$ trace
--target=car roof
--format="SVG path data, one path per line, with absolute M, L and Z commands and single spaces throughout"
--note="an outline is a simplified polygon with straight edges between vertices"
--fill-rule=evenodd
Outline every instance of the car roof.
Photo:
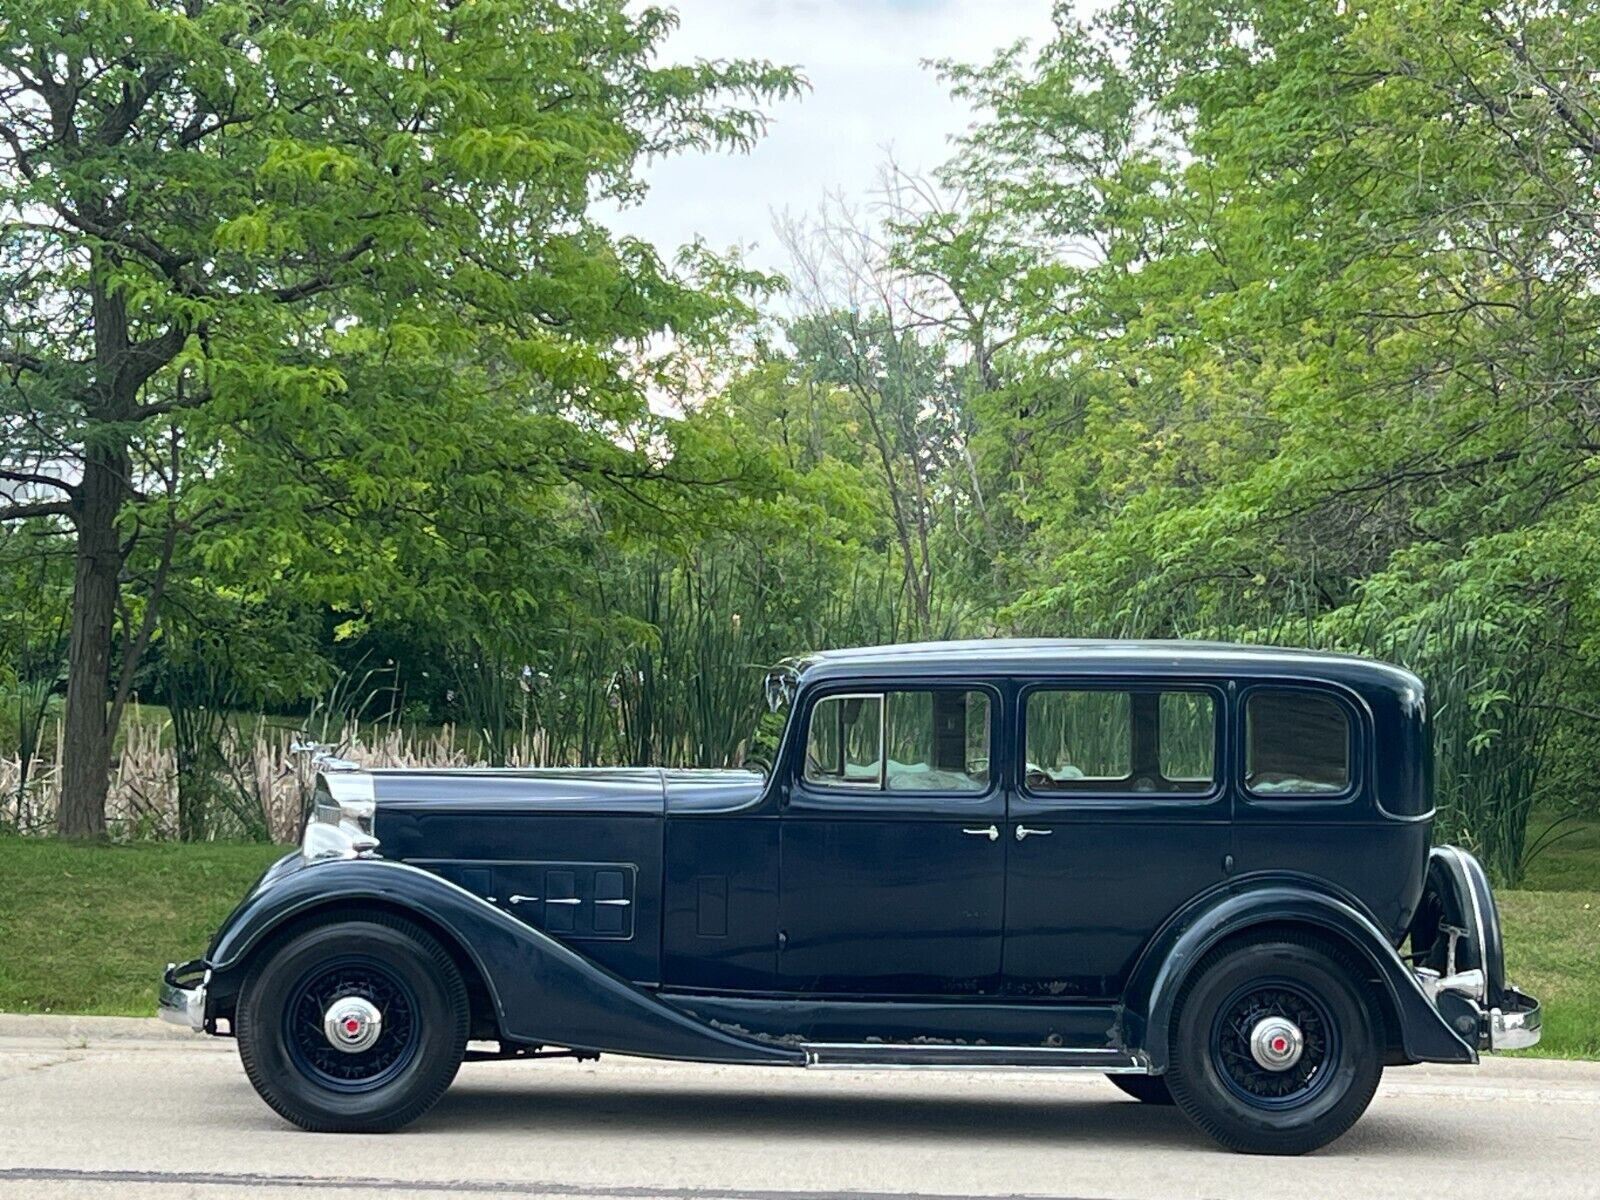
M 1330 680 L 1358 687 L 1421 691 L 1421 682 L 1410 671 L 1378 660 L 1318 650 L 1194 640 L 1113 640 L 1050 638 L 999 638 L 896 644 L 822 651 L 790 660 L 805 683 L 873 674 L 924 676 L 955 674 L 1033 675 L 1059 673 L 1076 675 L 1133 672 L 1173 675 L 1267 675 Z

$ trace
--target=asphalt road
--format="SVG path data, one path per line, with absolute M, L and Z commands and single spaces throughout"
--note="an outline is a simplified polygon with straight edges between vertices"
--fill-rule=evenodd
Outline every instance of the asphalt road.
M 1212 1149 L 1173 1112 L 1136 1105 L 1096 1076 L 959 1072 L 829 1072 L 662 1064 L 635 1060 L 468 1064 L 437 1109 L 405 1132 L 379 1137 L 304 1134 L 285 1125 L 253 1095 L 230 1042 L 186 1035 L 151 1021 L 0 1016 L 0 1196 L 144 1199 L 191 1196 L 206 1200 L 461 1195 L 647 1200 L 794 1200 L 1042 1196 L 1113 1200 L 1149 1197 L 1365 1198 L 1429 1196 L 1600 1197 L 1600 1064 L 1492 1060 L 1477 1068 L 1392 1069 L 1370 1111 L 1347 1137 L 1318 1154 L 1294 1160 L 1238 1157 Z

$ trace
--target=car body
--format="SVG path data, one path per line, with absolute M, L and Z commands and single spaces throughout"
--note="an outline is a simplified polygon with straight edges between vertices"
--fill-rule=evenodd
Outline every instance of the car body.
M 250 1078 L 279 1112 L 308 1128 L 383 1129 L 414 1119 L 443 1091 L 471 1040 L 500 1046 L 468 1057 L 617 1053 L 709 1062 L 796 1067 L 1058 1068 L 1104 1072 L 1137 1099 L 1175 1103 L 1224 1146 L 1297 1153 L 1336 1138 L 1365 1108 L 1384 1065 L 1475 1062 L 1480 1051 L 1524 1047 L 1538 1040 L 1540 1007 L 1505 981 L 1498 915 L 1483 869 L 1461 849 L 1432 846 L 1432 748 L 1423 684 L 1402 668 L 1345 655 L 1204 643 L 995 640 L 835 650 L 784 662 L 767 682 L 790 716 L 770 770 L 373 770 L 325 762 L 301 850 L 271 867 L 218 932 L 203 958 L 167 971 L 161 1009 L 170 1020 L 238 1037 Z

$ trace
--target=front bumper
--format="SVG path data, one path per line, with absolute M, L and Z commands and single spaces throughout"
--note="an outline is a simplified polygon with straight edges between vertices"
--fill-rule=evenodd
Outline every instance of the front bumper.
M 207 1031 L 207 991 L 211 978 L 211 970 L 204 960 L 195 959 L 180 965 L 169 964 L 162 978 L 158 996 L 158 1014 L 164 1021 L 199 1032 Z

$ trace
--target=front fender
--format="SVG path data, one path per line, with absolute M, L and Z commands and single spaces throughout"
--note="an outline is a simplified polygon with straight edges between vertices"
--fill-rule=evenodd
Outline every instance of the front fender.
M 1433 1004 L 1415 976 L 1374 922 L 1346 900 L 1297 883 L 1274 881 L 1240 885 L 1204 900 L 1169 926 L 1145 954 L 1130 986 L 1123 1021 L 1123 1037 L 1128 1046 L 1143 1049 L 1157 1072 L 1167 1069 L 1170 1031 L 1178 999 L 1191 972 L 1207 952 L 1225 939 L 1257 927 L 1290 925 L 1322 932 L 1356 952 L 1384 989 L 1399 1023 L 1399 1041 L 1407 1060 L 1421 1062 L 1476 1063 L 1477 1051 L 1457 1034 Z
M 240 905 L 214 939 L 206 960 L 216 980 L 236 986 L 251 953 L 288 921 L 326 908 L 334 913 L 367 903 L 414 916 L 445 934 L 478 971 L 491 998 L 501 1036 L 510 1041 L 560 1045 L 568 1048 L 710 1062 L 804 1064 L 804 1054 L 795 1049 L 738 1038 L 704 1025 L 666 1005 L 547 934 L 529 926 L 444 878 L 407 864 L 381 859 L 352 859 L 276 865 Z

